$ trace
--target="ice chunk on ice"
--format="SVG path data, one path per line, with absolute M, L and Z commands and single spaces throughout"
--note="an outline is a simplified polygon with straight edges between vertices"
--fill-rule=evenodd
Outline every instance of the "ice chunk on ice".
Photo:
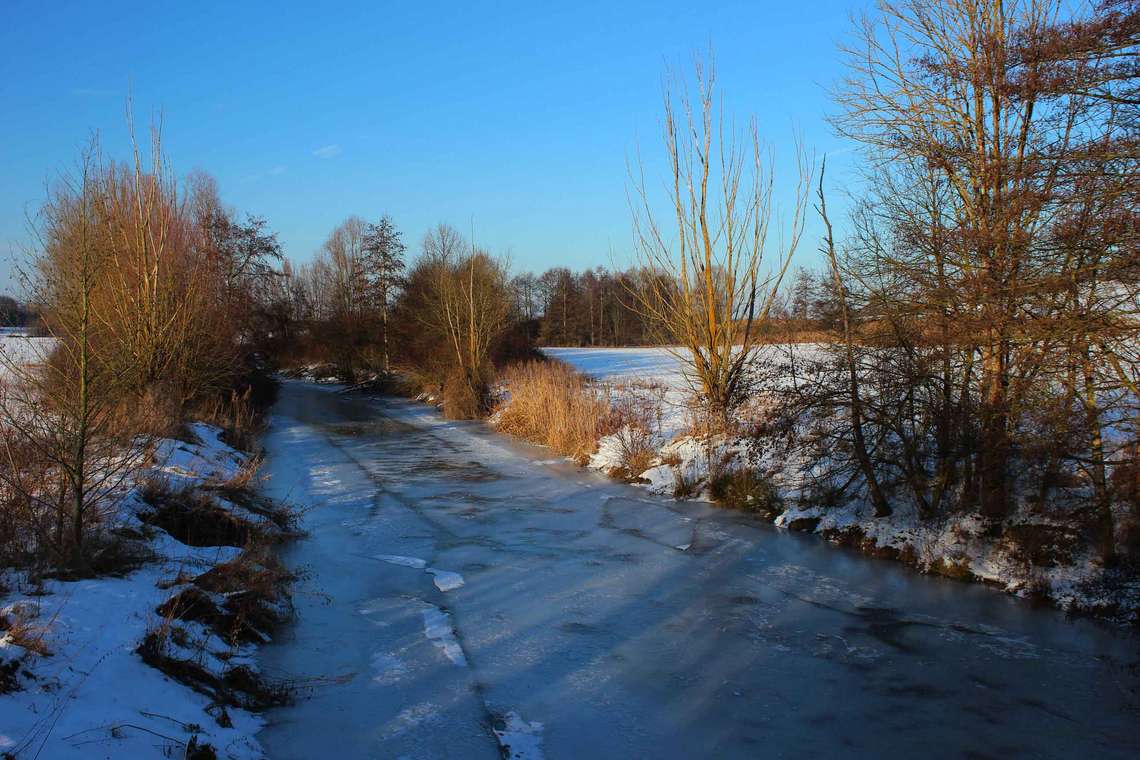
M 462 649 L 457 639 L 448 613 L 432 605 L 426 605 L 422 612 L 425 634 L 444 654 L 452 663 L 458 666 L 466 666 L 467 662 Z
M 463 577 L 460 573 L 432 568 L 427 568 L 426 571 L 434 576 L 434 583 L 441 592 L 445 592 L 453 590 L 463 586 L 465 582 Z

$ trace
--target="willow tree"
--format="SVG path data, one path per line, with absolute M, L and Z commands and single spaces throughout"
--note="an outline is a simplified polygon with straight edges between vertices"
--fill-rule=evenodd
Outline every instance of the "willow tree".
M 425 237 L 422 257 L 417 266 L 427 286 L 420 318 L 443 343 L 453 359 L 450 383 L 454 396 L 462 394 L 471 402 L 457 406 L 463 411 L 456 416 L 470 416 L 479 412 L 485 401 L 491 347 L 509 323 L 511 303 L 508 268 L 505 262 L 473 246 L 468 247 L 459 233 L 448 225 L 441 225 Z
M 668 166 L 666 198 L 661 201 L 646 182 L 643 162 L 631 170 L 630 200 L 639 268 L 646 274 L 630 291 L 638 309 L 665 342 L 677 346 L 691 383 L 706 401 L 711 420 L 728 425 L 734 409 L 746 398 L 760 340 L 760 327 L 768 317 L 802 232 L 814 168 L 801 145 L 794 150 L 798 173 L 790 212 L 782 218 L 774 200 L 774 154 L 762 146 L 755 119 L 741 132 L 725 114 L 717 92 L 714 66 L 699 60 L 695 63 L 695 87 L 675 76 L 665 85 L 663 137 Z

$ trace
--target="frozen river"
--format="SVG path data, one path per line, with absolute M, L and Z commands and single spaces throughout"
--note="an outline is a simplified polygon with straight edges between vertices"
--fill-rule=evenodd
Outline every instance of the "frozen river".
M 262 667 L 271 674 L 316 679 L 296 705 L 271 712 L 260 739 L 272 758 L 498 758 L 509 744 L 511 758 L 625 758 L 897 756 L 902 757 L 1140 757 L 1140 637 L 1087 621 L 1075 621 L 985 588 L 919 575 L 901 565 L 875 560 L 705 505 L 656 499 L 491 432 L 479 423 L 448 423 L 422 404 L 341 395 L 328 388 L 287 381 L 264 439 L 268 493 L 303 506 L 308 537 L 285 548 L 285 560 L 305 573 L 297 589 L 297 622 L 261 653 Z

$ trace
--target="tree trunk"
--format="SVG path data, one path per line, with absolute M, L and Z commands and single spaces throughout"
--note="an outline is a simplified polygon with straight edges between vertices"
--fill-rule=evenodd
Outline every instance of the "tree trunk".
M 892 510 L 883 493 L 867 449 L 863 426 L 863 409 L 859 386 L 858 368 L 854 351 L 846 289 L 842 281 L 833 239 L 831 224 L 827 215 L 824 190 L 825 163 L 821 168 L 819 188 L 819 211 L 825 225 L 826 234 L 824 244 L 840 304 L 845 346 L 845 357 L 848 374 L 850 399 L 849 403 L 853 442 L 858 463 L 866 481 L 876 517 L 885 517 L 892 515 Z

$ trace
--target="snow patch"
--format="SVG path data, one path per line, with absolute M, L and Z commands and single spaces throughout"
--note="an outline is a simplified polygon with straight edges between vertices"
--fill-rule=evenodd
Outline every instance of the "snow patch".
M 184 545 L 166 533 L 156 530 L 148 545 L 156 560 L 122 577 L 107 576 L 77 581 L 47 580 L 38 588 L 24 579 L 9 585 L 20 590 L 6 597 L 1 613 L 43 622 L 45 646 L 52 656 L 33 659 L 6 638 L 0 641 L 0 662 L 18 654 L 34 676 L 19 690 L 0 696 L 0 747 L 13 756 L 37 755 L 64 760 L 95 757 L 165 758 L 182 751 L 192 735 L 218 749 L 222 758 L 262 758 L 264 754 L 254 735 L 265 725 L 262 716 L 234 707 L 226 708 L 231 722 L 224 727 L 211 718 L 211 700 L 144 663 L 135 649 L 156 622 L 155 608 L 170 598 L 172 581 L 234 559 L 242 550 L 234 547 L 196 547 Z M 152 464 L 140 470 L 129 490 L 146 479 L 160 480 L 180 489 L 225 481 L 236 475 L 249 458 L 223 442 L 219 428 L 195 422 L 188 426 L 191 441 L 161 439 L 154 444 Z M 167 644 L 179 656 L 200 657 L 202 665 L 217 673 L 237 664 L 253 667 L 252 646 L 232 647 L 201 625 L 186 622 L 180 626 L 193 636 L 195 648 Z M 145 507 L 137 491 L 131 491 L 116 506 L 116 513 L 105 516 L 110 526 L 138 527 L 138 512 Z M 214 499 L 218 507 L 255 521 L 252 514 L 220 496 Z
M 493 728 L 497 739 L 506 756 L 512 760 L 541 760 L 543 756 L 541 745 L 544 723 L 534 721 L 528 722 L 516 713 L 512 711 L 502 716 L 500 729 L 498 720 Z
M 456 572 L 436 568 L 428 567 L 426 561 L 420 558 L 395 555 L 374 555 L 374 558 L 393 565 L 422 570 L 432 575 L 435 586 L 442 592 L 447 592 L 462 587 L 465 583 L 463 576 Z

